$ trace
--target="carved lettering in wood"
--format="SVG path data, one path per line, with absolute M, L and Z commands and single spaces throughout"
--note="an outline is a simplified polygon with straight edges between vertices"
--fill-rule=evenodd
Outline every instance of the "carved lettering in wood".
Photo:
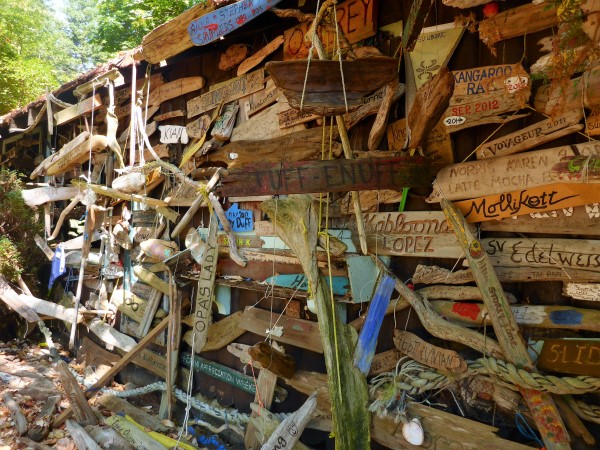
M 396 330 L 394 332 L 394 344 L 398 350 L 419 362 L 438 369 L 458 373 L 464 373 L 467 369 L 466 361 L 455 352 L 451 350 L 440 348 L 428 343 L 412 333 L 405 331 Z
M 553 372 L 558 372 L 581 375 L 587 375 L 596 377 L 600 376 L 600 341 L 593 339 L 588 340 L 580 339 L 550 339 L 545 341 L 538 362 L 538 367 Z

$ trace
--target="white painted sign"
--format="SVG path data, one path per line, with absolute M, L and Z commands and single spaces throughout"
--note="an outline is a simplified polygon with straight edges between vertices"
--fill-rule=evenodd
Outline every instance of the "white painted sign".
M 179 143 L 186 144 L 190 141 L 186 129 L 186 127 L 182 126 L 167 125 L 163 125 L 158 127 L 161 133 L 160 142 L 165 144 L 174 143 Z

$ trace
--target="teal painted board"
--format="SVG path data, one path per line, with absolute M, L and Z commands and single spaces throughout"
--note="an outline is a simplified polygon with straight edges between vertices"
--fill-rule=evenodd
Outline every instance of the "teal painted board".
M 273 283 L 275 286 L 301 290 L 306 292 L 308 289 L 308 281 L 306 276 L 302 274 L 285 274 L 267 278 L 264 282 L 267 283 Z M 334 295 L 344 296 L 348 292 L 349 286 L 349 281 L 347 277 L 339 276 L 332 276 L 333 291 Z
M 217 285 L 215 291 L 215 303 L 218 308 L 218 313 L 221 314 L 227 315 L 231 314 L 231 287 L 223 285 Z
M 370 301 L 372 299 L 376 284 L 380 271 L 370 256 L 356 255 L 347 255 L 346 260 L 352 297 L 354 303 L 362 303 Z M 378 258 L 388 267 L 390 260 L 390 256 L 382 256 Z

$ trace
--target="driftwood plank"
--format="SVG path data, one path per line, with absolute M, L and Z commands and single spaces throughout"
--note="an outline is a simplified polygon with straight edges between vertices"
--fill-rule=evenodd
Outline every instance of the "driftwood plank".
M 113 377 L 121 371 L 123 367 L 131 361 L 135 357 L 166 328 L 170 319 L 168 316 L 163 320 L 137 344 L 116 364 L 93 385 L 88 392 L 90 397 L 96 392 L 98 388 L 105 386 Z M 61 413 L 61 415 L 54 421 L 53 426 L 57 427 L 64 423 L 73 413 L 73 409 L 70 407 Z
M 193 6 L 178 16 L 163 24 L 153 30 L 142 39 L 141 52 L 135 58 L 144 59 L 152 64 L 156 64 L 163 60 L 178 54 L 194 46 L 194 45 L 188 33 L 188 27 L 190 22 L 214 10 L 213 1 L 206 1 Z
M 40 318 L 36 311 L 27 304 L 10 286 L 4 277 L 0 274 L 0 299 L 21 316 L 29 322 L 36 322 L 40 321 Z
M 600 377 L 600 342 L 596 339 L 546 339 L 544 342 L 537 364 L 540 369 L 556 372 L 580 375 L 587 375 L 595 377 Z
M 108 394 L 104 394 L 98 398 L 97 403 L 108 409 L 116 414 L 120 413 L 124 413 L 133 418 L 136 422 L 145 427 L 156 431 L 163 432 L 169 431 L 171 429 L 163 424 L 156 416 L 149 414 L 145 411 L 132 405 L 124 399 Z
M 600 301 L 600 284 L 590 283 L 563 283 L 563 295 L 568 296 L 574 299 L 580 300 L 591 301 Z
M 433 0 L 414 0 L 411 7 L 406 24 L 405 23 L 402 39 L 402 46 L 405 52 L 410 52 L 413 50 L 419 36 L 426 20 L 430 9 L 433 3 Z
M 74 442 L 79 450 L 101 450 L 101 447 L 94 441 L 80 424 L 72 420 L 66 420 L 66 428 Z
M 95 110 L 97 112 L 105 106 L 102 103 L 100 94 L 96 94 L 96 96 L 85 99 L 80 102 L 54 114 L 55 125 L 59 126 L 69 122 L 83 115 L 88 114 Z
M 282 327 L 284 331 L 282 335 L 278 337 L 277 333 L 270 333 L 269 335 L 273 340 L 303 348 L 319 353 L 323 353 L 323 348 L 318 323 L 300 319 L 295 319 L 284 315 L 280 317 L 278 313 L 272 317 L 269 311 L 251 307 L 247 307 L 244 311 L 240 325 L 243 329 L 262 336 L 266 336 L 272 325 L 275 319 L 279 319 L 278 326 Z
M 198 353 L 202 350 L 204 352 L 218 350 L 226 346 L 235 340 L 246 331 L 240 326 L 242 315 L 242 311 L 236 311 L 235 313 L 231 314 L 216 322 L 211 323 L 208 327 L 208 333 L 206 343 L 202 349 L 194 349 Z M 192 341 L 193 331 L 189 331 L 184 334 L 183 340 L 191 347 L 193 340 Z M 183 322 L 193 327 L 193 319 L 187 322 L 184 319 Z
M 458 238 L 460 243 L 464 250 L 477 284 L 480 289 L 497 337 L 503 352 L 507 360 L 530 371 L 534 369 L 525 344 L 520 334 L 519 329 L 492 265 L 481 244 L 469 229 L 463 216 L 448 200 L 442 199 L 441 205 Z M 568 434 L 550 394 L 530 389 L 521 388 L 520 391 L 525 399 L 544 442 L 549 449 L 570 449 Z
M 255 361 L 261 364 L 263 368 L 268 368 L 268 370 L 277 376 L 284 378 L 292 378 L 296 370 L 296 362 L 293 357 L 274 348 L 266 342 L 259 342 L 248 349 L 248 353 L 252 359 L 253 363 Z
M 454 204 L 465 216 L 467 222 L 481 222 L 506 218 L 527 214 L 534 215 L 548 215 L 557 210 L 554 215 L 563 214 L 567 216 L 573 215 L 573 208 L 584 205 L 595 204 L 600 194 L 600 183 L 553 183 L 531 188 L 491 195 L 470 200 L 459 201 Z M 594 213 L 594 205 L 587 208 Z
M 301 435 L 306 427 L 317 407 L 316 393 L 313 393 L 298 410 L 291 414 L 282 421 L 267 441 L 262 448 L 266 450 L 275 449 L 292 449 L 296 447 Z
M 284 35 L 279 35 L 259 50 L 249 57 L 244 60 L 238 67 L 237 72 L 237 76 L 241 76 L 259 64 L 267 57 L 272 53 L 279 48 L 284 41 Z
M 327 161 L 249 164 L 242 169 L 229 171 L 218 190 L 220 196 L 273 195 L 300 193 L 333 192 L 386 189 L 400 189 L 404 187 L 429 185 L 435 168 L 422 157 L 394 157 L 392 158 L 377 158 Z
M 274 391 L 278 377 L 273 373 L 266 369 L 262 369 L 259 374 L 258 379 L 256 382 L 256 391 L 254 401 L 257 402 L 262 402 L 267 409 L 270 409 L 272 404 Z M 264 449 L 255 432 L 253 423 L 251 421 L 248 425 L 244 439 L 245 445 L 247 449 L 251 449 L 260 447 Z M 252 415 L 257 415 L 257 413 L 253 411 Z
M 560 329 L 600 331 L 600 314 L 598 310 L 556 305 L 522 305 L 514 304 L 510 307 L 518 325 L 523 327 L 534 328 Z M 484 304 L 473 302 L 450 302 L 442 300 L 434 300 L 429 303 L 434 311 L 443 316 L 462 325 L 469 326 L 482 326 L 492 324 Z
M 353 44 L 372 36 L 377 32 L 377 4 L 376 0 L 348 0 L 336 6 L 336 12 L 340 29 L 344 34 L 350 43 Z M 284 32 L 283 57 L 284 60 L 307 58 L 310 45 L 311 44 L 304 39 L 312 22 L 306 21 L 289 29 Z M 319 37 L 326 51 L 331 52 L 335 46 L 334 34 L 319 29 Z
M 89 404 L 86 397 L 74 376 L 71 373 L 66 362 L 59 360 L 57 366 L 60 376 L 60 380 L 66 395 L 69 400 L 77 422 L 78 423 L 83 426 L 88 425 L 95 425 L 98 423 L 96 417 Z
M 594 203 L 583 206 L 569 207 L 546 212 L 537 212 L 526 215 L 499 220 L 485 221 L 480 224 L 481 230 L 492 231 L 503 231 L 529 233 L 568 234 L 578 234 L 590 236 L 600 236 L 600 208 L 598 204 Z M 588 189 L 593 186 L 587 185 Z
M 24 415 L 20 407 L 12 395 L 8 392 L 5 392 L 1 395 L 4 402 L 4 405 L 9 411 L 17 432 L 19 436 L 24 436 L 27 432 L 27 420 Z
M 561 162 L 562 158 L 575 155 L 575 151 L 584 156 L 594 155 L 600 153 L 600 143 L 594 141 L 587 143 L 579 144 L 529 152 L 476 161 L 472 161 L 456 164 L 442 168 L 438 173 L 436 179 L 436 189 L 429 198 L 428 202 L 437 202 L 442 194 L 447 200 L 460 200 L 498 194 L 505 192 L 536 187 L 555 182 L 552 170 L 555 165 Z
M 407 331 L 396 330 L 394 332 L 394 344 L 400 352 L 409 356 L 416 361 L 446 372 L 463 373 L 467 370 L 467 362 L 454 351 L 437 347 L 427 342 L 415 335 Z

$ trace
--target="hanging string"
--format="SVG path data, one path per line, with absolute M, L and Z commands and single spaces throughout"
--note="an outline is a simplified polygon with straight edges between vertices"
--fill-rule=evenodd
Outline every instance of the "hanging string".
M 346 113 L 348 113 L 348 103 L 347 99 L 345 81 L 344 77 L 343 66 L 341 50 L 339 38 L 340 33 L 339 30 L 339 26 L 337 18 L 337 9 L 334 4 L 332 8 L 333 12 L 335 28 L 335 40 L 336 52 L 339 60 L 341 80 L 342 84 Z
M 320 7 L 320 1 L 322 0 L 317 0 L 316 10 L 315 17 L 313 21 L 313 30 L 311 42 L 311 45 L 309 49 L 307 60 L 307 64 L 305 74 L 301 99 L 300 105 L 300 109 L 302 112 L 303 108 L 304 98 L 306 89 L 311 60 L 312 60 L 312 56 L 317 36 L 317 20 L 318 14 Z

